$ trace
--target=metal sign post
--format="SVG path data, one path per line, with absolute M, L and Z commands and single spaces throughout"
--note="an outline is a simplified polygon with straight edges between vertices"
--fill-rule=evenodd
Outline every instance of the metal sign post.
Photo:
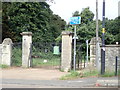
M 86 53 L 86 57 L 87 65 L 88 67 L 88 40 L 86 40 L 87 49 Z
M 77 17 L 73 17 L 69 18 L 72 19 L 70 21 L 70 25 L 75 25 L 74 28 L 74 38 L 73 36 L 74 42 L 74 51 L 73 64 L 74 65 L 73 68 L 74 72 L 76 69 L 76 39 L 78 38 L 76 32 L 76 25 L 81 23 L 81 17 L 79 16 Z
M 76 68 L 76 36 L 77 38 L 76 31 L 76 25 L 74 28 L 74 58 L 73 62 L 74 66 L 74 72 Z

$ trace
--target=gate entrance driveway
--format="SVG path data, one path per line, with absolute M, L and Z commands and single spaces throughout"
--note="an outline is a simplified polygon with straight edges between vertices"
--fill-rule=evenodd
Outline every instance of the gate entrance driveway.
M 59 48 L 61 48 L 61 44 L 51 43 L 46 42 L 48 43 L 39 42 L 41 43 L 34 43 L 33 41 L 32 48 L 32 67 L 37 67 L 47 69 L 60 69 L 61 57 L 60 53 L 61 49 Z M 58 49 L 57 47 L 58 51 L 57 49 L 58 53 L 59 54 L 55 54 L 54 52 L 54 50 L 55 52 L 54 47 L 56 47 L 57 45 Z
M 33 80 L 56 80 L 62 76 L 68 73 L 64 72 L 60 72 L 59 70 L 49 70 L 38 68 L 27 68 L 29 69 L 18 68 L 14 67 L 16 68 L 4 69 L 2 69 L 2 79 L 18 79 Z

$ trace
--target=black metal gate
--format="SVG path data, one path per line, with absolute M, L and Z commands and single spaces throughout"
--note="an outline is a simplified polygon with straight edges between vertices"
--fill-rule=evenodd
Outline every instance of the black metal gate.
M 21 66 L 22 64 L 22 42 L 18 42 L 20 43 L 13 43 L 12 46 L 12 60 L 10 61 L 12 61 L 11 65 L 14 66 Z
M 42 42 L 36 42 L 38 43 L 33 43 L 32 46 L 32 67 L 35 67 L 47 69 L 59 69 L 60 67 L 61 57 L 60 52 L 61 54 L 61 44 L 59 43 L 50 43 L 46 42 L 48 43 Z M 54 51 L 54 47 L 57 46 L 59 50 L 58 49 L 59 53 L 60 54 L 55 54 Z
M 76 65 L 75 63 L 76 67 L 75 65 L 76 70 L 80 70 L 85 68 L 85 62 L 86 64 L 85 60 L 85 57 L 83 53 L 82 46 L 83 45 L 79 42 L 77 42 L 76 47 Z M 73 58 L 74 54 L 73 56 L 74 52 L 73 51 L 75 50 L 72 50 L 72 61 L 71 65 L 72 63 L 71 67 L 73 70 Z M 74 46 L 73 44 L 72 46 Z

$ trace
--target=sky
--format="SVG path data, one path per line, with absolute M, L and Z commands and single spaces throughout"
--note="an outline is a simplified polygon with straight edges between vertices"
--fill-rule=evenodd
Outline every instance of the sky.
M 50 7 L 53 12 L 53 13 L 58 15 L 68 23 L 70 19 L 70 18 L 75 11 L 77 11 L 81 12 L 83 8 L 90 7 L 90 9 L 95 15 L 96 13 L 96 0 L 54 0 L 55 3 L 53 4 L 54 3 L 50 3 Z M 107 17 L 109 19 L 113 19 L 117 17 L 118 17 L 118 3 L 120 0 L 105 0 L 106 4 L 106 9 L 105 13 L 106 13 L 105 17 Z M 102 6 L 103 0 L 98 0 L 98 9 L 99 7 L 98 12 L 98 17 L 101 21 L 102 19 Z M 95 20 L 96 15 L 94 18 Z

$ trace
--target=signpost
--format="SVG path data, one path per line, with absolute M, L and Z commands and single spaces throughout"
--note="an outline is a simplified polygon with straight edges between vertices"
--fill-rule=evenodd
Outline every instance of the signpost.
M 74 38 L 73 36 L 74 42 L 74 53 L 73 64 L 73 68 L 75 72 L 76 66 L 76 41 L 77 37 L 76 30 L 76 25 L 81 24 L 81 17 L 79 16 L 77 17 L 71 17 L 70 20 L 70 25 L 75 25 L 74 30 Z
M 86 51 L 86 55 L 87 67 L 88 65 L 88 41 L 90 40 L 86 40 L 87 49 Z

